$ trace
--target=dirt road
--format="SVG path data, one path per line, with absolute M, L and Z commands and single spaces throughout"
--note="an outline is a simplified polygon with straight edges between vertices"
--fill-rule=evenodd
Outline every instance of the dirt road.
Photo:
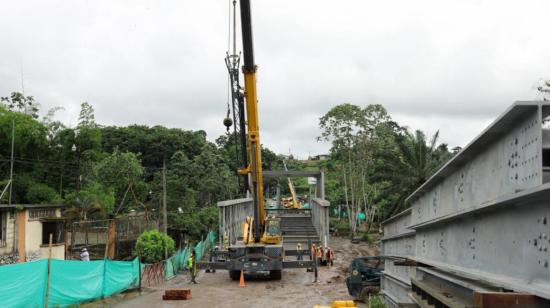
M 201 272 L 198 277 L 199 285 L 188 284 L 186 275 L 182 274 L 168 282 L 163 287 L 145 290 L 141 296 L 129 294 L 121 295 L 106 302 L 89 305 L 91 307 L 115 307 L 119 308 L 160 307 L 312 307 L 316 304 L 329 304 L 334 300 L 342 300 L 353 299 L 348 295 L 345 283 L 346 272 L 351 260 L 357 256 L 364 255 L 373 255 L 377 253 L 376 249 L 370 248 L 365 244 L 351 244 L 348 239 L 340 238 L 333 238 L 330 244 L 336 254 L 335 266 L 331 268 L 324 267 L 320 268 L 318 283 L 313 283 L 314 278 L 313 273 L 309 273 L 302 269 L 285 270 L 281 281 L 270 281 L 257 277 L 247 277 L 245 287 L 240 289 L 238 281 L 232 281 L 226 271 L 219 271 L 215 273 L 209 273 Z M 191 288 L 192 299 L 187 301 L 162 301 L 163 290 L 168 288 Z

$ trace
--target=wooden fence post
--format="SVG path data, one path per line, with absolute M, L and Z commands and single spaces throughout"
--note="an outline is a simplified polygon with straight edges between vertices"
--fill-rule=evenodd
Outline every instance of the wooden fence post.
M 107 234 L 107 239 L 105 249 L 105 253 L 104 257 L 112 260 L 113 259 L 115 258 L 115 248 L 116 228 L 116 223 L 115 219 L 113 219 L 109 221 L 109 222 Z
M 141 266 L 141 259 L 139 255 L 138 256 L 138 270 L 139 284 L 138 289 L 140 293 L 141 291 L 142 287 L 142 283 L 141 279 L 142 281 Z

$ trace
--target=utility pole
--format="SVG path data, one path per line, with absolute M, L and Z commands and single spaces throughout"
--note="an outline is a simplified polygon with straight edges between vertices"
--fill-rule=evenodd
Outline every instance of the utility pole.
M 165 234 L 167 235 L 167 202 L 166 181 L 166 166 L 165 159 L 163 159 L 163 169 L 162 173 L 163 189 L 163 229 Z M 165 259 L 168 259 L 168 253 L 166 245 L 165 248 Z
M 9 191 L 9 196 L 8 205 L 11 206 L 12 201 L 12 197 L 13 177 L 14 157 L 14 149 L 15 129 L 15 119 L 12 119 L 12 137 L 11 150 L 10 169 L 10 175 L 9 186 L 10 184 Z
M 12 135 L 11 150 L 10 169 L 9 192 L 8 206 L 11 206 L 12 200 L 13 175 L 14 157 L 14 152 L 15 130 L 15 118 L 13 118 L 12 121 Z M 14 227 L 15 235 L 13 238 L 13 243 L 14 251 L 18 252 L 19 249 L 18 244 L 16 247 L 16 240 L 19 236 L 18 228 L 18 224 L 20 223 L 18 218 L 19 217 L 17 211 L 14 210 L 14 218 L 18 217 L 16 218 L 14 223 Z M 23 253 L 20 253 L 20 259 Z

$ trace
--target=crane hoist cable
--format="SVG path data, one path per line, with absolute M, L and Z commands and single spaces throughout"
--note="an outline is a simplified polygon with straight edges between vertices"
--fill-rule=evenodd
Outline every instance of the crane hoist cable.
M 247 142 L 245 116 L 245 107 L 243 90 L 239 82 L 239 71 L 241 54 L 237 52 L 236 46 L 237 34 L 236 30 L 237 26 L 236 21 L 237 18 L 236 11 L 237 0 L 229 0 L 228 21 L 228 42 L 225 61 L 228 72 L 228 88 L 227 111 L 227 115 L 224 121 L 227 131 L 228 141 L 230 144 L 231 140 L 230 127 L 233 126 L 233 139 L 235 150 L 235 158 L 236 166 L 240 166 L 244 168 L 248 167 L 247 150 Z M 249 189 L 248 177 L 237 174 L 238 178 L 238 184 L 241 189 L 241 193 L 246 193 Z M 231 42 L 233 38 L 232 51 L 230 54 Z M 241 187 L 241 177 L 243 177 L 243 184 Z M 228 103 L 231 98 L 231 104 Z M 230 117 L 232 110 L 232 118 Z

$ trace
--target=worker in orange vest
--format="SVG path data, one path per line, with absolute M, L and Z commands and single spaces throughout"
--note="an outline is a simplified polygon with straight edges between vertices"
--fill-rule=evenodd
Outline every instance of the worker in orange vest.
M 319 247 L 318 246 L 316 253 L 317 259 L 318 264 L 321 264 L 323 259 L 323 252 L 322 247 L 320 244 Z
M 310 260 L 314 260 L 315 252 L 316 251 L 315 246 L 314 244 L 310 244 L 310 248 L 309 246 L 310 251 L 309 252 L 310 256 Z M 307 270 L 308 272 L 312 272 L 313 270 L 313 268 L 308 268 Z
M 329 247 L 327 247 L 326 257 L 326 261 L 328 266 L 331 267 L 333 266 L 334 259 L 334 255 L 332 249 Z

